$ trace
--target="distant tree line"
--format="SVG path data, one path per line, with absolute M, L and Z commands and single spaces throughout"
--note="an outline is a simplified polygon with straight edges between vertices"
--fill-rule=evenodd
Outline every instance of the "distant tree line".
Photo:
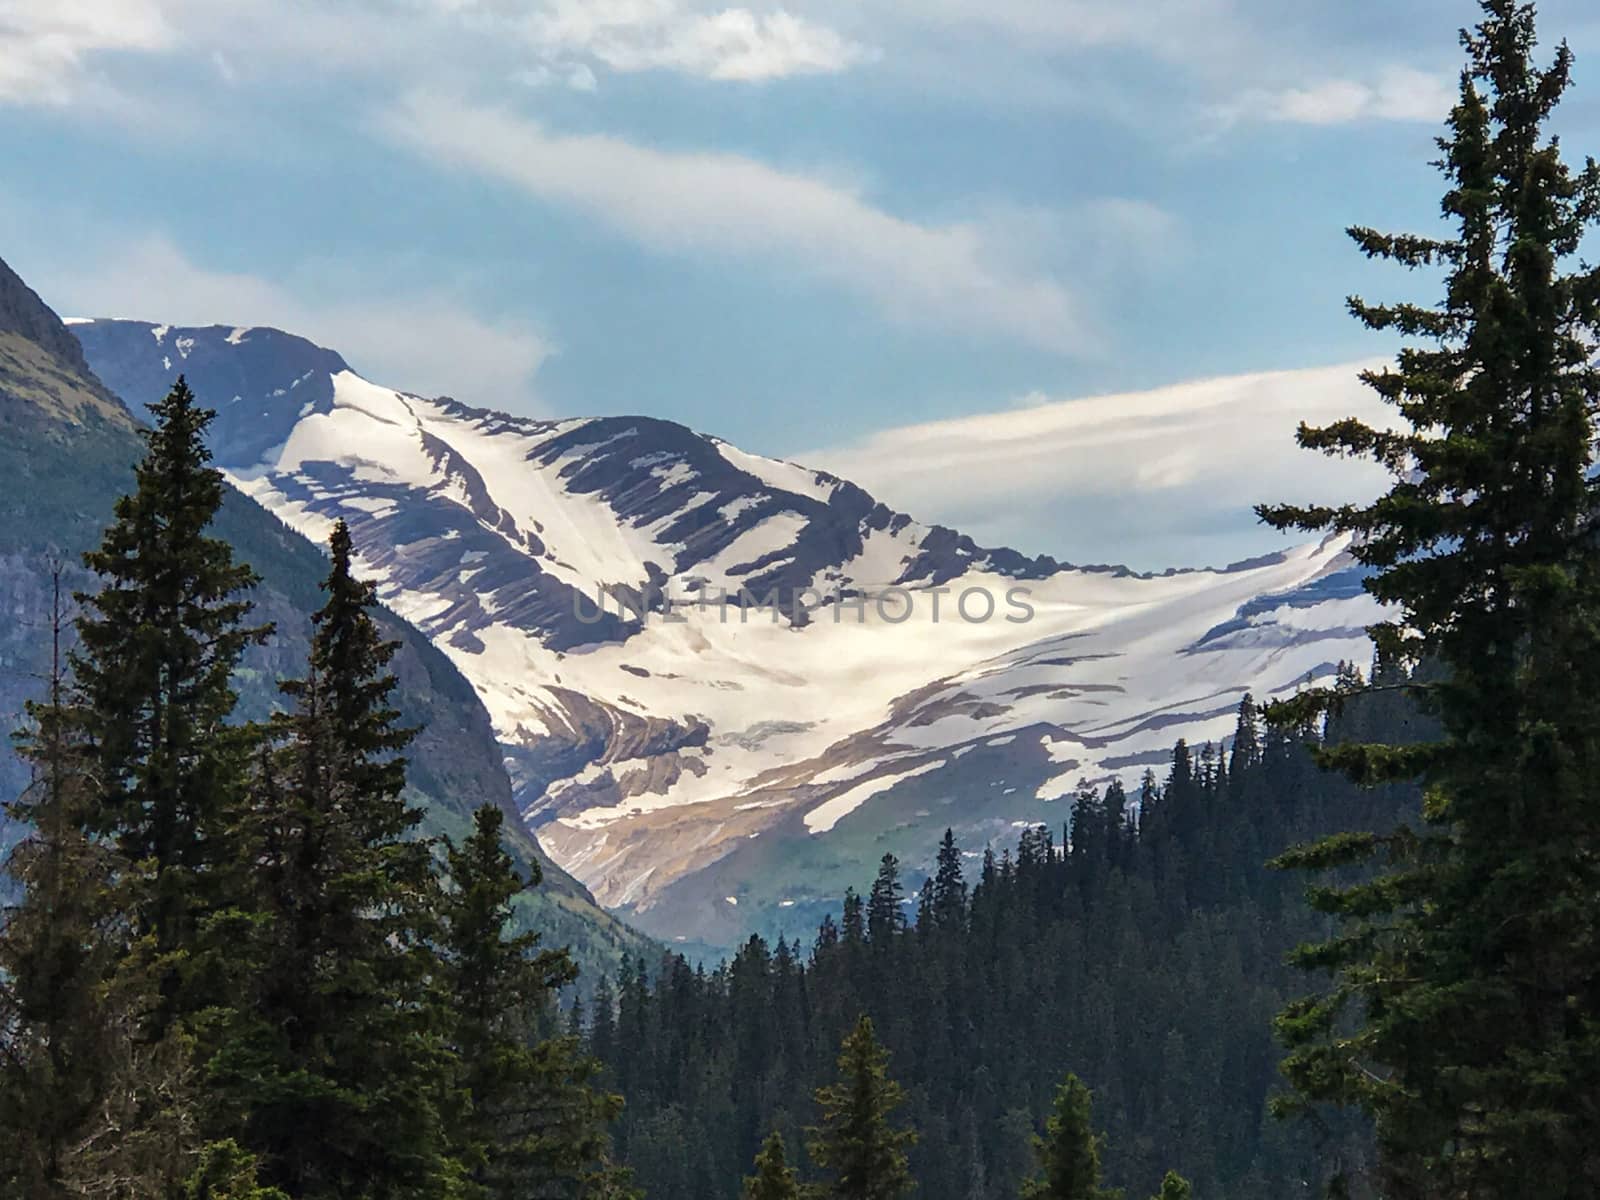
M 1337 688 L 1351 701 L 1338 715 L 1298 731 L 1265 725 L 1247 697 L 1228 748 L 1176 746 L 1165 781 L 1147 772 L 1137 794 L 1080 784 L 1059 836 L 1043 825 L 1023 831 L 1014 851 L 965 853 L 949 833 L 912 897 L 891 855 L 864 896 L 849 891 L 809 945 L 753 937 L 727 962 L 707 971 L 672 953 L 599 983 L 592 1007 L 568 1014 L 628 1104 L 614 1129 L 619 1153 L 654 1200 L 735 1200 L 752 1159 L 776 1130 L 787 1149 L 786 1165 L 807 1179 L 829 1177 L 815 1150 L 816 1090 L 836 1078 L 835 1056 L 866 1013 L 903 1094 L 902 1118 L 919 1136 L 904 1152 L 919 1195 L 932 1200 L 1011 1200 L 1038 1166 L 1033 1147 L 1039 1115 L 1051 1112 L 1063 1077 L 1074 1072 L 1094 1093 L 1105 1178 L 1140 1195 L 1158 1192 L 1169 1169 L 1180 1170 L 1200 1197 L 1273 1198 L 1371 1158 L 1370 1128 L 1361 1120 L 1329 1110 L 1318 1125 L 1278 1123 L 1267 1116 L 1267 1100 L 1281 1084 L 1272 1022 L 1298 985 L 1285 953 L 1328 932 L 1327 920 L 1304 906 L 1298 881 L 1264 865 L 1273 855 L 1339 828 L 1393 828 L 1419 807 L 1414 787 L 1362 789 L 1317 768 L 1306 748 L 1375 736 L 1415 740 L 1429 728 L 1405 699 L 1386 693 L 1358 697 L 1362 673 L 1343 666 Z

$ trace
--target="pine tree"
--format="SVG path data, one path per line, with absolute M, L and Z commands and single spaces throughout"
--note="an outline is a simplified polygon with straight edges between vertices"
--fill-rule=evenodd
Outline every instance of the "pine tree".
M 947 827 L 937 854 L 935 874 L 933 880 L 933 914 L 935 922 L 942 929 L 958 929 L 965 923 L 968 897 L 959 848 L 951 829 Z
M 1160 1191 L 1152 1200 L 1190 1200 L 1192 1189 L 1190 1183 L 1175 1171 L 1169 1170 L 1163 1179 Z
M 843 942 L 850 946 L 861 946 L 866 940 L 865 908 L 861 897 L 852 889 L 847 889 L 843 900 L 841 933 Z
M 1260 760 L 1260 748 L 1258 714 L 1253 697 L 1247 693 L 1240 702 L 1228 766 L 1228 774 L 1231 781 L 1242 777 L 1243 772 Z
M 796 1170 L 787 1164 L 785 1144 L 781 1134 L 774 1130 L 765 1141 L 755 1160 L 755 1174 L 745 1179 L 740 1200 L 800 1200 L 801 1194 Z
M 592 1003 L 593 1015 L 590 1026 L 589 1041 L 591 1051 L 601 1062 L 610 1063 L 616 1056 L 616 1002 L 615 995 L 609 976 L 603 974 L 596 984 Z
M 263 1179 L 304 1200 L 360 1194 L 359 1188 L 397 1198 L 437 1196 L 445 1172 L 439 1079 L 447 1073 L 441 1014 L 433 997 L 433 919 L 436 891 L 428 844 L 413 836 L 421 814 L 404 799 L 405 764 L 399 753 L 412 737 L 388 701 L 397 683 L 387 668 L 397 644 L 385 641 L 372 618 L 374 587 L 353 577 L 351 539 L 342 521 L 333 532 L 324 606 L 316 613 L 307 678 L 280 684 L 295 708 L 276 722 L 283 748 L 262 766 L 256 802 L 240 839 L 254 875 L 254 985 L 247 1004 L 238 1006 L 210 1069 L 246 1146 L 261 1157 Z
M 457 1086 L 469 1100 L 455 1128 L 456 1151 L 477 1194 L 490 1200 L 512 1200 L 527 1196 L 579 1196 L 606 1149 L 605 1127 L 616 1115 L 621 1102 L 590 1088 L 591 1064 L 579 1056 L 573 1039 L 551 1037 L 555 991 L 577 977 L 566 950 L 539 950 L 537 933 L 508 935 L 514 895 L 539 880 L 524 885 L 501 841 L 503 814 L 490 804 L 475 813 L 473 834 L 459 847 L 447 845 L 447 866 L 451 886 L 444 899 L 441 945 L 447 959 L 448 1000 L 454 1018 L 453 1049 L 458 1064 Z
M 229 1139 L 209 1144 L 201 1150 L 196 1168 L 182 1189 L 181 1200 L 290 1200 L 285 1193 L 276 1188 L 264 1187 L 258 1182 L 259 1165 L 255 1157 Z
M 21 895 L 0 927 L 0 1070 L 0 1190 L 26 1200 L 61 1195 L 74 1171 L 74 1149 L 88 1136 L 111 1082 L 112 1045 L 121 1033 L 104 984 L 114 972 L 130 935 L 112 900 L 120 868 L 112 849 L 85 832 L 93 800 L 88 748 L 66 719 L 66 685 L 60 652 L 63 624 L 57 571 L 48 702 L 29 705 L 31 727 L 17 735 L 18 750 L 33 769 L 33 781 L 21 798 L 6 805 L 6 816 L 29 831 L 9 854 L 4 871 Z
M 1035 1138 L 1035 1151 L 1042 1174 L 1024 1183 L 1021 1193 L 1023 1200 L 1116 1200 L 1122 1193 L 1101 1187 L 1100 1153 L 1104 1138 L 1095 1134 L 1091 1126 L 1091 1095 L 1088 1088 L 1074 1075 L 1069 1075 L 1057 1090 L 1052 1115 L 1047 1119 L 1045 1136 Z
M 816 1092 L 816 1100 L 822 1111 L 822 1123 L 812 1131 L 808 1147 L 813 1161 L 830 1172 L 833 1178 L 822 1194 L 835 1200 L 892 1200 L 907 1193 L 914 1186 L 908 1169 L 907 1151 L 916 1141 L 916 1134 L 893 1126 L 890 1115 L 905 1102 L 903 1090 L 887 1074 L 888 1054 L 877 1040 L 872 1021 L 864 1015 L 844 1040 L 838 1061 L 839 1081 Z
M 162 969 L 161 999 L 146 1032 L 158 1039 L 173 1020 L 226 997 L 228 984 L 218 975 L 225 952 L 202 946 L 202 928 L 237 899 L 237 859 L 229 833 L 242 800 L 255 733 L 229 723 L 237 699 L 229 680 L 247 646 L 266 640 L 271 628 L 246 624 L 252 606 L 244 594 L 258 581 L 249 567 L 234 562 L 229 544 L 206 533 L 223 499 L 223 476 L 210 466 L 203 436 L 215 413 L 201 407 L 181 377 L 164 400 L 150 407 L 156 423 L 143 433 L 147 451 L 136 471 L 136 491 L 120 499 L 100 548 L 83 557 L 102 582 L 98 593 L 79 596 L 78 649 L 70 656 L 76 694 L 70 717 L 94 748 L 96 792 L 87 827 L 108 837 L 137 872 L 136 935 L 148 935 Z
M 1547 69 L 1534 66 L 1534 7 L 1511 0 L 1485 0 L 1483 21 L 1463 38 L 1468 60 L 1441 148 L 1451 238 L 1394 236 L 1359 228 L 1350 232 L 1364 254 L 1447 274 L 1438 306 L 1350 304 L 1367 326 L 1424 341 L 1401 352 L 1396 367 L 1363 376 L 1410 428 L 1380 431 L 1353 419 L 1299 432 L 1304 447 L 1373 458 L 1394 473 L 1390 490 L 1369 506 L 1261 508 L 1274 526 L 1354 535 L 1350 552 L 1371 570 L 1366 588 L 1398 613 L 1372 630 L 1386 670 L 1428 663 L 1442 679 L 1368 685 L 1365 694 L 1400 688 L 1419 698 L 1443 730 L 1432 744 L 1404 747 L 1345 741 L 1324 749 L 1323 760 L 1367 784 L 1420 778 L 1427 788 L 1423 828 L 1346 834 L 1282 858 L 1283 866 L 1325 868 L 1361 862 L 1377 870 L 1370 883 L 1313 890 L 1313 903 L 1342 921 L 1334 939 L 1300 951 L 1301 966 L 1334 973 L 1334 988 L 1291 1005 L 1279 1019 L 1297 1108 L 1320 1101 L 1359 1107 L 1377 1117 L 1384 1189 L 1396 1195 L 1550 1198 L 1600 1192 L 1600 1108 L 1600 939 L 1593 899 L 1600 890 L 1600 702 L 1591 683 L 1600 664 L 1600 555 L 1595 554 L 1591 432 L 1600 404 L 1595 332 L 1600 323 L 1600 276 L 1572 259 L 1600 214 L 1600 167 L 1571 171 L 1543 127 L 1569 84 L 1572 55 L 1563 44 Z M 1272 715 L 1299 727 L 1351 699 L 1339 688 L 1312 690 Z
M 875 947 L 885 947 L 906 927 L 906 918 L 902 905 L 903 893 L 900 881 L 898 859 L 891 853 L 885 853 L 881 861 L 879 871 L 869 894 L 866 913 L 868 942 Z

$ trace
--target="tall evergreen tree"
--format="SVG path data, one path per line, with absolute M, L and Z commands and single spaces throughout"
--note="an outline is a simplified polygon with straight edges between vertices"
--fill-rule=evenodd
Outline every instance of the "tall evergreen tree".
M 86 833 L 94 794 L 88 749 L 67 718 L 64 669 L 60 651 L 63 627 L 57 571 L 48 701 L 29 706 L 30 727 L 16 735 L 20 754 L 32 767 L 33 781 L 21 797 L 6 805 L 6 816 L 28 831 L 7 857 L 5 874 L 22 895 L 0 926 L 0 1126 L 0 1190 L 26 1200 L 63 1196 L 76 1171 L 75 1148 L 88 1138 L 110 1082 L 113 1042 L 122 1034 L 105 985 L 125 951 L 129 933 L 112 900 L 119 870 L 113 848 Z
M 501 841 L 503 814 L 490 804 L 476 810 L 473 834 L 459 847 L 447 845 L 447 867 L 451 886 L 444 897 L 441 945 L 446 957 L 447 998 L 454 1022 L 452 1045 L 458 1064 L 457 1084 L 468 1102 L 455 1127 L 456 1151 L 477 1194 L 487 1200 L 520 1200 L 525 1197 L 575 1197 L 581 1194 L 606 1149 L 605 1129 L 620 1107 L 620 1100 L 590 1088 L 591 1064 L 580 1057 L 573 1039 L 553 1036 L 555 990 L 575 979 L 577 973 L 566 950 L 541 950 L 537 933 L 508 935 L 514 895 L 539 880 L 524 885 Z
M 801 1194 L 796 1170 L 788 1165 L 784 1140 L 780 1132 L 774 1131 L 767 1138 L 755 1160 L 755 1173 L 745 1179 L 740 1200 L 800 1200 Z
M 847 888 L 843 902 L 841 931 L 842 939 L 848 946 L 861 946 L 866 940 L 865 908 L 861 897 L 851 888 Z
M 947 827 L 937 854 L 935 874 L 933 880 L 933 915 L 935 923 L 942 929 L 958 929 L 966 920 L 967 892 L 960 852 L 952 830 Z
M 438 1080 L 447 1073 L 441 1014 L 431 994 L 436 891 L 428 845 L 413 836 L 421 814 L 404 799 L 405 763 L 399 754 L 411 737 L 388 700 L 397 683 L 387 668 L 397 644 L 385 641 L 372 618 L 374 588 L 353 576 L 351 539 L 342 521 L 333 532 L 324 606 L 316 614 L 307 677 L 280 685 L 295 707 L 277 723 L 283 749 L 266 764 L 243 842 L 256 884 L 255 984 L 248 1004 L 237 1007 L 227 1042 L 212 1061 L 213 1076 L 228 1097 L 245 1146 L 261 1155 L 263 1179 L 302 1200 L 377 1195 L 399 1198 L 437 1196 L 446 1173 Z
M 863 1015 L 843 1042 L 838 1059 L 838 1081 L 817 1091 L 816 1099 L 822 1111 L 821 1125 L 812 1130 L 808 1147 L 813 1161 L 833 1175 L 822 1194 L 835 1200 L 894 1200 L 913 1188 L 906 1151 L 918 1140 L 912 1131 L 896 1128 L 890 1117 L 905 1099 L 902 1089 L 887 1075 L 888 1053 L 878 1041 L 871 1019 Z
M 202 928 L 237 899 L 239 860 L 229 834 L 242 801 L 254 733 L 229 723 L 237 699 L 229 680 L 247 646 L 266 640 L 270 627 L 247 625 L 255 573 L 234 561 L 228 543 L 207 533 L 224 496 L 223 476 L 210 465 L 203 435 L 215 413 L 202 408 L 181 377 L 164 400 L 150 407 L 155 425 L 143 433 L 147 451 L 136 471 L 136 490 L 120 499 L 101 546 L 83 557 L 102 582 L 98 592 L 77 597 L 83 606 L 71 665 L 76 696 L 70 713 L 80 732 L 94 747 L 96 793 L 88 823 L 91 833 L 108 836 L 139 875 L 134 907 L 137 935 L 149 935 L 162 969 L 161 998 L 147 1032 L 159 1038 L 173 1019 L 226 997 L 226 985 L 217 973 L 225 954 L 201 948 Z
M 1570 170 L 1544 126 L 1569 84 L 1572 55 L 1562 44 L 1548 67 L 1536 67 L 1534 6 L 1510 0 L 1484 0 L 1482 22 L 1463 37 L 1468 59 L 1442 148 L 1447 239 L 1350 231 L 1364 253 L 1414 268 L 1443 268 L 1445 296 L 1437 306 L 1350 304 L 1366 326 L 1423 340 L 1365 380 L 1410 426 L 1394 433 L 1352 419 L 1299 433 L 1304 447 L 1373 458 L 1394 473 L 1390 490 L 1369 506 L 1261 508 L 1275 526 L 1355 535 L 1350 552 L 1371 570 L 1367 590 L 1398 613 L 1372 629 L 1381 660 L 1393 666 L 1436 663 L 1442 681 L 1405 684 L 1439 721 L 1443 735 L 1430 745 L 1405 747 L 1345 741 L 1322 757 L 1364 783 L 1419 778 L 1426 784 L 1425 827 L 1344 835 L 1286 857 L 1284 865 L 1323 868 L 1364 861 L 1378 872 L 1369 883 L 1314 890 L 1313 902 L 1342 921 L 1336 937 L 1299 953 L 1302 966 L 1334 972 L 1335 986 L 1288 1008 L 1279 1023 L 1290 1053 L 1284 1067 L 1302 1105 L 1324 1100 L 1363 1108 L 1378 1119 L 1384 1189 L 1395 1196 L 1558 1197 L 1600 1192 L 1600 927 L 1594 903 L 1600 883 L 1600 696 L 1591 683 L 1600 667 L 1600 554 L 1596 553 L 1592 439 L 1600 394 L 1595 331 L 1600 324 L 1600 274 L 1572 261 L 1600 214 L 1600 167 Z M 1311 692 L 1274 715 L 1293 724 L 1349 701 L 1339 689 Z
M 1091 1095 L 1088 1088 L 1074 1075 L 1069 1075 L 1057 1090 L 1053 1111 L 1047 1120 L 1045 1135 L 1035 1138 L 1035 1150 L 1041 1173 L 1024 1184 L 1021 1192 L 1022 1200 L 1119 1200 L 1120 1192 L 1102 1187 L 1100 1154 L 1103 1138 L 1094 1132 L 1091 1125 Z
M 898 861 L 892 853 L 885 853 L 881 861 L 879 871 L 868 897 L 866 913 L 868 941 L 875 947 L 886 947 L 906 926 L 906 917 L 902 905 L 903 895 Z

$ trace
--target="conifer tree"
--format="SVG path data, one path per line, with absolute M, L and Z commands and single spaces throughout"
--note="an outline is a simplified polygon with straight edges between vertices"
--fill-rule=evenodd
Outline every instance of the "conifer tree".
M 1350 303 L 1366 326 L 1421 340 L 1364 381 L 1397 410 L 1406 428 L 1389 432 L 1352 419 L 1299 431 L 1301 445 L 1330 453 L 1371 457 L 1394 474 L 1390 489 L 1371 505 L 1261 508 L 1274 526 L 1354 535 L 1350 552 L 1371 570 L 1366 588 L 1398 613 L 1372 630 L 1387 670 L 1430 663 L 1443 679 L 1369 685 L 1366 691 L 1404 689 L 1421 700 L 1443 731 L 1432 744 L 1404 747 L 1347 741 L 1325 748 L 1323 760 L 1367 784 L 1420 778 L 1427 788 L 1423 828 L 1346 834 L 1282 858 L 1283 866 L 1322 868 L 1365 862 L 1378 871 L 1370 883 L 1313 890 L 1313 903 L 1342 921 L 1336 937 L 1299 953 L 1301 966 L 1334 973 L 1334 987 L 1288 1007 L 1280 1018 L 1295 1109 L 1320 1101 L 1359 1107 L 1377 1117 L 1383 1188 L 1395 1195 L 1549 1198 L 1600 1193 L 1600 1108 L 1600 941 L 1593 898 L 1600 890 L 1600 699 L 1592 683 L 1600 663 L 1600 554 L 1596 554 L 1592 440 L 1600 383 L 1595 369 L 1600 277 L 1574 257 L 1600 215 L 1600 168 L 1570 169 L 1544 126 L 1569 84 L 1572 55 L 1562 44 L 1547 67 L 1536 66 L 1534 6 L 1511 0 L 1484 0 L 1482 23 L 1462 36 L 1468 59 L 1441 149 L 1450 237 L 1395 236 L 1357 227 L 1350 234 L 1366 255 L 1446 273 L 1439 305 Z M 1295 726 L 1349 701 L 1346 689 L 1312 690 L 1273 716 Z
M 788 1165 L 784 1140 L 779 1132 L 773 1131 L 765 1141 L 755 1160 L 755 1173 L 745 1179 L 740 1200 L 800 1200 L 801 1194 L 796 1170 Z
M 906 918 L 902 905 L 903 893 L 900 881 L 898 859 L 891 853 L 885 853 L 881 861 L 879 871 L 869 894 L 866 913 L 867 937 L 870 944 L 879 948 L 885 947 L 906 927 Z
M 353 576 L 351 539 L 342 521 L 333 532 L 324 606 L 316 613 L 307 677 L 279 685 L 295 706 L 276 723 L 283 748 L 265 765 L 244 843 L 256 884 L 255 984 L 248 1004 L 236 1008 L 227 1039 L 210 1065 L 246 1147 L 261 1156 L 263 1178 L 301 1200 L 371 1193 L 398 1198 L 437 1196 L 446 1172 L 438 1080 L 447 1074 L 442 1015 L 434 998 L 432 934 L 436 892 L 428 845 L 412 836 L 421 814 L 404 799 L 405 765 L 399 754 L 411 737 L 388 700 L 397 683 L 387 668 L 397 644 L 385 641 L 372 618 L 374 588 Z
M 88 748 L 67 718 L 64 669 L 61 661 L 62 615 L 57 571 L 48 701 L 29 706 L 30 727 L 17 735 L 18 750 L 32 768 L 33 781 L 21 797 L 6 805 L 6 817 L 29 831 L 8 855 L 4 872 L 22 895 L 0 926 L 0 1068 L 0 1191 L 28 1200 L 61 1195 L 76 1172 L 75 1149 L 88 1135 L 110 1084 L 113 1041 L 122 1033 L 105 986 L 126 948 L 128 929 L 114 907 L 113 896 L 119 869 L 113 849 L 85 832 L 93 800 Z
M 841 938 L 848 946 L 860 946 L 866 942 L 865 908 L 861 897 L 851 888 L 847 888 L 842 906 Z
M 842 1045 L 838 1061 L 838 1082 L 818 1090 L 815 1097 L 822 1111 L 822 1124 L 811 1130 L 808 1145 L 812 1160 L 833 1175 L 822 1194 L 835 1200 L 892 1200 L 909 1192 L 913 1185 L 908 1166 L 907 1151 L 916 1141 L 915 1133 L 894 1127 L 890 1115 L 904 1103 L 904 1092 L 887 1074 L 888 1054 L 877 1039 L 871 1019 L 863 1015 Z
M 964 878 L 960 851 L 951 829 L 947 827 L 937 854 L 935 875 L 932 881 L 933 891 L 933 915 L 935 923 L 942 929 L 958 929 L 966 920 L 967 888 Z
M 1257 709 L 1253 698 L 1248 692 L 1242 699 L 1239 705 L 1234 736 L 1228 764 L 1228 772 L 1230 780 L 1238 779 L 1246 769 L 1260 760 L 1260 747 Z
M 1100 1153 L 1103 1139 L 1093 1131 L 1091 1124 L 1091 1095 L 1088 1088 L 1074 1075 L 1069 1075 L 1057 1090 L 1053 1110 L 1047 1120 L 1045 1136 L 1035 1138 L 1035 1153 L 1039 1163 L 1040 1175 L 1024 1183 L 1021 1193 L 1022 1200 L 1116 1200 L 1122 1193 L 1101 1187 Z
M 239 883 L 231 831 L 242 800 L 254 732 L 229 723 L 236 701 L 230 678 L 247 646 L 266 640 L 271 628 L 246 624 L 252 607 L 245 594 L 258 580 L 249 567 L 234 562 L 229 544 L 207 533 L 224 496 L 223 476 L 210 465 L 203 435 L 215 413 L 201 407 L 181 376 L 165 399 L 151 407 L 155 425 L 142 433 L 146 446 L 133 493 L 120 499 L 100 547 L 83 557 L 102 582 L 98 592 L 79 596 L 78 649 L 70 656 L 75 692 L 71 718 L 95 750 L 95 793 L 87 825 L 92 834 L 107 835 L 136 872 L 135 935 L 148 935 L 161 964 L 160 999 L 147 1034 L 157 1039 L 172 1021 L 227 996 L 218 972 L 225 954 L 200 944 L 205 923 L 234 904 Z
M 596 985 L 592 1003 L 593 1015 L 590 1025 L 589 1042 L 593 1054 L 603 1062 L 612 1062 L 616 1055 L 616 1001 L 614 991 L 608 975 L 602 975 Z
M 455 1150 L 477 1195 L 490 1200 L 514 1200 L 527 1196 L 578 1196 L 604 1154 L 606 1125 L 615 1117 L 621 1101 L 590 1088 L 591 1064 L 579 1056 L 573 1039 L 551 1036 L 555 990 L 577 978 L 567 950 L 539 950 L 537 933 L 507 935 L 512 916 L 511 900 L 526 886 L 537 886 L 537 876 L 525 886 L 501 841 L 503 814 L 491 804 L 476 811 L 473 834 L 459 847 L 447 843 L 447 869 L 451 885 L 442 902 L 441 946 L 446 958 L 447 1000 L 455 1023 L 451 1043 L 457 1062 L 457 1086 L 468 1101 L 455 1126 Z
M 1160 1190 L 1153 1200 L 1190 1200 L 1192 1193 L 1191 1184 L 1175 1171 L 1169 1170 L 1164 1177 Z
M 261 1186 L 258 1180 L 259 1165 L 255 1157 L 229 1139 L 209 1144 L 201 1150 L 194 1172 L 185 1182 L 179 1200 L 290 1200 L 280 1189 Z

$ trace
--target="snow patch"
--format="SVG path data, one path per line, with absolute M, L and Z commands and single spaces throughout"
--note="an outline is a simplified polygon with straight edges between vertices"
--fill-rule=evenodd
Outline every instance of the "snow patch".
M 838 821 L 875 796 L 890 790 L 905 780 L 929 773 L 943 766 L 943 760 L 936 760 L 904 771 L 878 776 L 859 784 L 828 800 L 805 815 L 804 822 L 812 835 L 831 831 Z

